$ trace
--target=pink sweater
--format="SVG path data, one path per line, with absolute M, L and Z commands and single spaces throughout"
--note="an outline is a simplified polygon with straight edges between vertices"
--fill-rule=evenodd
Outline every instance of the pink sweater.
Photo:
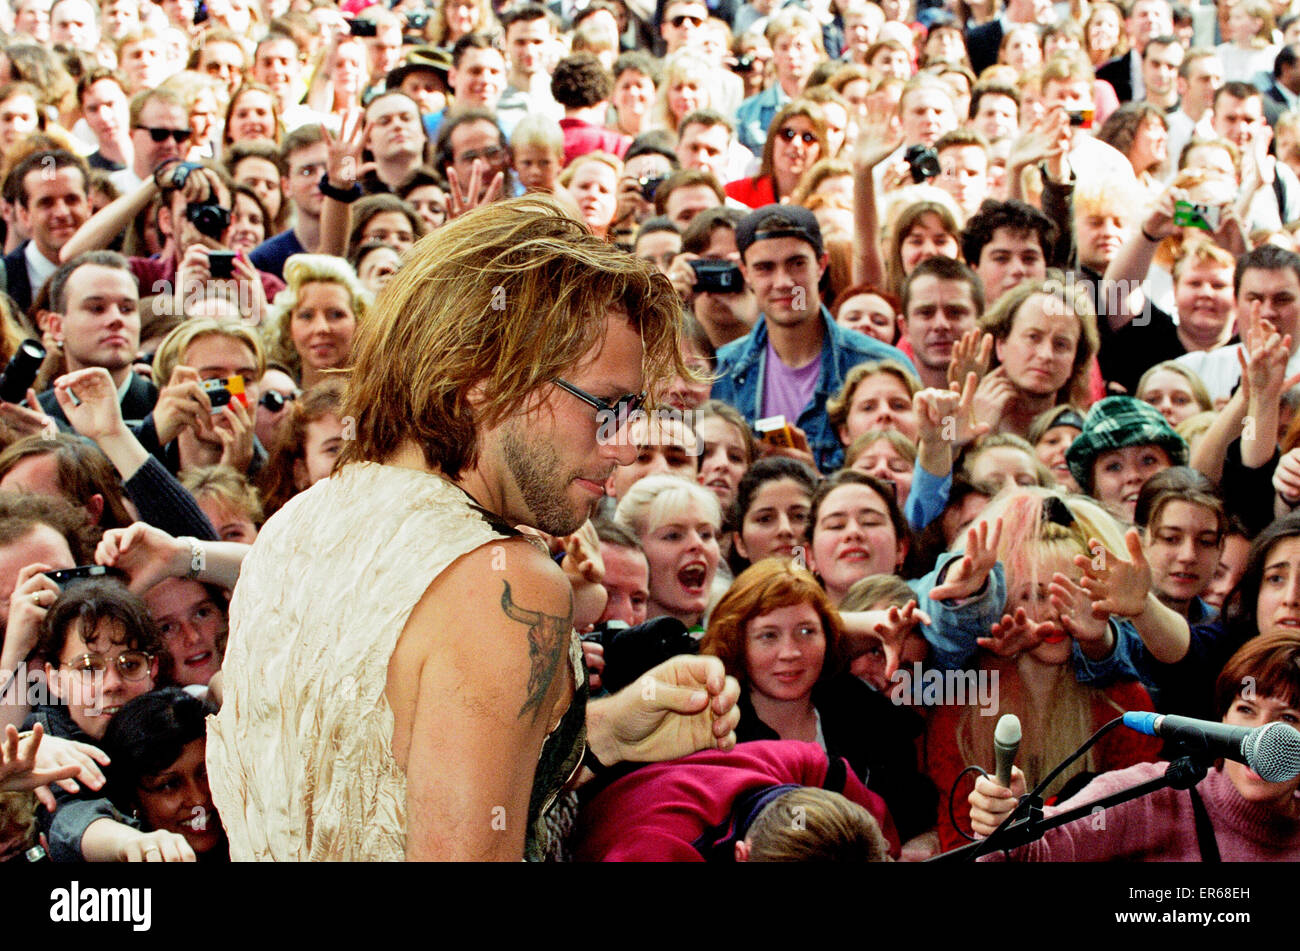
M 1049 831 L 1043 839 L 1012 851 L 1011 861 L 1201 861 L 1189 792 L 1167 788 Z M 1300 820 L 1283 817 L 1267 807 L 1245 801 L 1222 769 L 1212 769 L 1196 788 L 1205 805 L 1223 861 L 1300 861 Z M 1126 769 L 1101 774 L 1069 801 L 1043 810 L 1048 817 L 1163 775 L 1169 763 L 1142 763 Z M 1003 852 L 981 858 L 981 862 L 1002 860 Z

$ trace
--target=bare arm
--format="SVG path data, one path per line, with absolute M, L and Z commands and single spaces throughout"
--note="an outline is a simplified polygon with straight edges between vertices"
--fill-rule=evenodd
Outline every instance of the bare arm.
M 65 262 L 85 252 L 105 249 L 116 238 L 128 230 L 136 217 L 145 211 L 160 191 L 151 175 L 134 191 L 119 197 L 88 219 L 65 244 L 60 251 L 60 259 Z
M 880 243 L 880 225 L 878 203 L 874 180 L 874 169 L 898 148 L 901 138 L 884 124 L 862 129 L 853 157 L 854 199 L 854 213 L 855 217 L 852 272 L 854 284 L 866 283 L 879 287 L 883 286 L 885 268 Z
M 327 167 L 328 182 L 331 186 L 342 189 L 349 189 L 362 177 L 369 166 L 361 163 L 364 140 L 363 115 L 358 109 L 343 118 L 340 134 L 336 139 L 326 128 L 325 139 L 328 148 Z M 351 226 L 350 205 L 325 195 L 323 199 L 318 247 L 314 252 L 342 257 L 346 254 L 348 234 Z
M 523 854 L 530 796 L 540 748 L 558 710 L 569 700 L 573 687 L 567 660 L 572 624 L 570 586 L 560 570 L 527 542 L 516 540 L 487 546 L 465 557 L 434 581 L 410 617 L 390 665 L 388 693 L 398 717 L 397 756 L 405 761 L 408 788 L 406 853 L 409 860 L 519 860 Z M 476 604 L 472 636 L 465 631 L 466 605 Z
M 1246 413 L 1245 386 L 1237 390 L 1223 409 L 1216 414 L 1213 423 L 1194 447 L 1189 460 L 1190 466 L 1200 472 L 1217 485 L 1222 479 L 1224 461 L 1228 446 L 1242 431 L 1242 426 Z

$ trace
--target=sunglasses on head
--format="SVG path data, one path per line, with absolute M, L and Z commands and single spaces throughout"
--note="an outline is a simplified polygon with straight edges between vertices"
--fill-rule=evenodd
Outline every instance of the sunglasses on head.
M 814 133 L 807 131 L 800 132 L 790 127 L 780 129 L 779 135 L 788 142 L 792 142 L 796 137 L 800 137 L 805 144 L 810 145 L 815 144 L 819 141 Z
M 138 126 L 138 129 L 148 132 L 153 142 L 158 143 L 164 142 L 170 137 L 178 144 L 188 141 L 192 135 L 191 129 L 173 129 Z

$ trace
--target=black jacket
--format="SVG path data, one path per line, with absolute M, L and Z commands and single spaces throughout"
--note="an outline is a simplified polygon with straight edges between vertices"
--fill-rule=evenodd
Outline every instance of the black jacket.
M 6 288 L 8 294 L 24 313 L 30 309 L 34 295 L 34 291 L 30 284 L 25 257 L 25 251 L 29 241 L 25 241 L 12 252 L 4 257 Z
M 884 799 L 903 842 L 935 827 L 939 794 L 930 779 L 918 770 L 915 741 L 925 726 L 916 712 L 896 705 L 847 672 L 816 686 L 811 697 L 820 717 L 828 754 L 833 757 L 844 757 L 865 785 Z M 743 690 L 739 703 L 741 718 L 737 731 L 737 742 L 780 739 L 779 735 L 758 717 L 749 698 L 749 690 Z
M 1134 93 L 1132 78 L 1132 57 L 1136 54 L 1132 51 L 1105 63 L 1096 69 L 1096 78 L 1109 82 L 1114 89 L 1118 99 L 1121 104 L 1132 101 Z

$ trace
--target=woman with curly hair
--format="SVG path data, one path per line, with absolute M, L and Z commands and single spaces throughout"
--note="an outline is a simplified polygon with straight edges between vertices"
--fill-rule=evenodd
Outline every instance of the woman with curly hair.
M 373 304 L 373 297 L 363 286 L 347 262 L 331 255 L 294 255 L 286 262 L 284 273 L 288 287 L 275 297 L 268 341 L 269 359 L 292 369 L 302 386 L 311 387 L 324 379 L 327 371 L 347 366 L 350 360 L 354 333 Z
M 344 426 L 342 421 L 343 381 L 333 377 L 304 392 L 293 404 L 289 416 L 281 421 L 277 429 L 277 443 L 257 481 L 264 501 L 263 510 L 268 518 L 299 492 L 304 490 L 330 475 L 341 449 Z

